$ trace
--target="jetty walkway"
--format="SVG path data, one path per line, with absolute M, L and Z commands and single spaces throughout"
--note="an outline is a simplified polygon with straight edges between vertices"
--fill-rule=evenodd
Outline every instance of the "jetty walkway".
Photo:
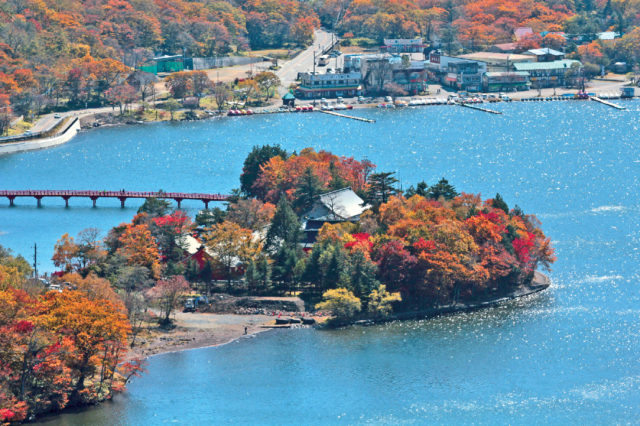
M 349 119 L 370 123 L 375 123 L 375 120 L 371 119 L 363 118 L 364 117 L 351 116 L 339 113 L 333 111 L 323 110 L 317 110 L 320 112 L 331 115 Z
M 36 199 L 38 207 L 41 207 L 41 199 L 47 197 L 60 197 L 65 200 L 65 204 L 68 208 L 70 198 L 90 198 L 93 202 L 93 206 L 96 207 L 96 203 L 99 198 L 116 198 L 120 200 L 122 209 L 125 207 L 125 201 L 130 198 L 137 199 L 157 198 L 160 199 L 171 199 L 177 202 L 179 209 L 183 200 L 201 200 L 207 209 L 209 202 L 221 201 L 220 202 L 226 201 L 230 196 L 229 195 L 198 193 L 165 192 L 161 191 L 155 192 L 122 191 L 110 191 L 72 190 L 0 190 L 0 197 L 4 197 L 8 198 L 10 206 L 14 206 L 14 200 L 19 197 L 31 197 Z
M 606 101 L 596 96 L 590 96 L 591 101 L 592 100 L 611 107 L 620 110 L 625 110 L 626 108 L 622 106 Z

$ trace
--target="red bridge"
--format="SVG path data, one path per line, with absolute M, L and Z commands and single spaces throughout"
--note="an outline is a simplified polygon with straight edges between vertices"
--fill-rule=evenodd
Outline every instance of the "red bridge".
M 0 190 L 0 197 L 8 197 L 10 206 L 14 206 L 14 200 L 18 197 L 32 197 L 36 199 L 38 207 L 41 207 L 41 200 L 45 197 L 60 197 L 65 200 L 66 207 L 69 207 L 69 199 L 75 197 L 81 197 L 90 198 L 93 202 L 93 206 L 96 207 L 96 201 L 100 198 L 115 198 L 119 199 L 123 208 L 126 200 L 130 198 L 145 199 L 149 198 L 170 199 L 176 201 L 179 209 L 183 200 L 201 200 L 207 209 L 209 202 L 216 201 L 226 201 L 229 197 L 229 195 L 197 193 L 156 192 L 116 191 L 93 191 L 71 190 Z

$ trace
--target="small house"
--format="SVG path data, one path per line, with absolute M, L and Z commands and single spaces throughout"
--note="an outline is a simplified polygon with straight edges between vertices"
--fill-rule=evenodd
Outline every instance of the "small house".
M 295 97 L 291 92 L 287 92 L 282 98 L 282 104 L 285 106 L 291 107 L 295 107 Z
M 624 98 L 633 98 L 635 95 L 635 88 L 633 87 L 622 87 L 621 90 L 621 97 Z

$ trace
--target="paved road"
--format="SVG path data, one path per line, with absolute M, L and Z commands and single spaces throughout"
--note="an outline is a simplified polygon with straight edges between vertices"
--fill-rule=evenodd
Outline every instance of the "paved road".
M 53 113 L 42 116 L 37 121 L 30 130 L 31 134 L 42 131 L 46 131 L 52 128 L 56 125 L 63 119 L 67 117 L 81 117 L 98 113 L 105 113 L 112 112 L 114 109 L 110 106 L 106 107 L 95 108 L 63 112 L 55 114 Z M 61 118 L 54 118 L 56 114 Z M 132 108 L 138 106 L 135 103 Z
M 281 86 L 278 91 L 282 95 L 286 93 L 289 87 L 296 79 L 298 72 L 313 71 L 314 51 L 318 57 L 324 49 L 332 42 L 332 34 L 322 30 L 315 30 L 314 43 L 291 60 L 281 64 L 281 69 L 276 72 L 281 81 Z

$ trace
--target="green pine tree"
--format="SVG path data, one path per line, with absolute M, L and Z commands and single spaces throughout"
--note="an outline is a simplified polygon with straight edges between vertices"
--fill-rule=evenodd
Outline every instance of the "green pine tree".
M 434 200 L 437 200 L 441 197 L 446 200 L 450 200 L 454 198 L 459 195 L 454 186 L 452 185 L 443 177 L 438 182 L 438 183 L 430 187 L 427 192 L 427 197 Z
M 509 213 L 509 209 L 507 204 L 499 193 L 498 192 L 492 202 L 492 207 L 503 210 L 504 212 L 508 214 Z
M 395 172 L 382 172 L 380 173 L 376 173 L 371 175 L 368 180 L 369 188 L 367 192 L 366 200 L 374 206 L 378 206 L 381 204 L 386 203 L 391 196 L 397 194 L 398 190 L 395 185 L 396 185 L 398 181 L 394 176 Z
M 313 205 L 317 197 L 322 191 L 322 185 L 320 181 L 313 171 L 309 166 L 297 181 L 294 196 L 294 206 L 299 213 L 303 213 L 309 210 Z
M 281 246 L 297 246 L 300 237 L 301 227 L 299 219 L 292 208 L 286 197 L 282 196 L 279 201 L 273 218 L 266 237 L 266 245 L 267 250 L 274 252 L 278 250 Z

